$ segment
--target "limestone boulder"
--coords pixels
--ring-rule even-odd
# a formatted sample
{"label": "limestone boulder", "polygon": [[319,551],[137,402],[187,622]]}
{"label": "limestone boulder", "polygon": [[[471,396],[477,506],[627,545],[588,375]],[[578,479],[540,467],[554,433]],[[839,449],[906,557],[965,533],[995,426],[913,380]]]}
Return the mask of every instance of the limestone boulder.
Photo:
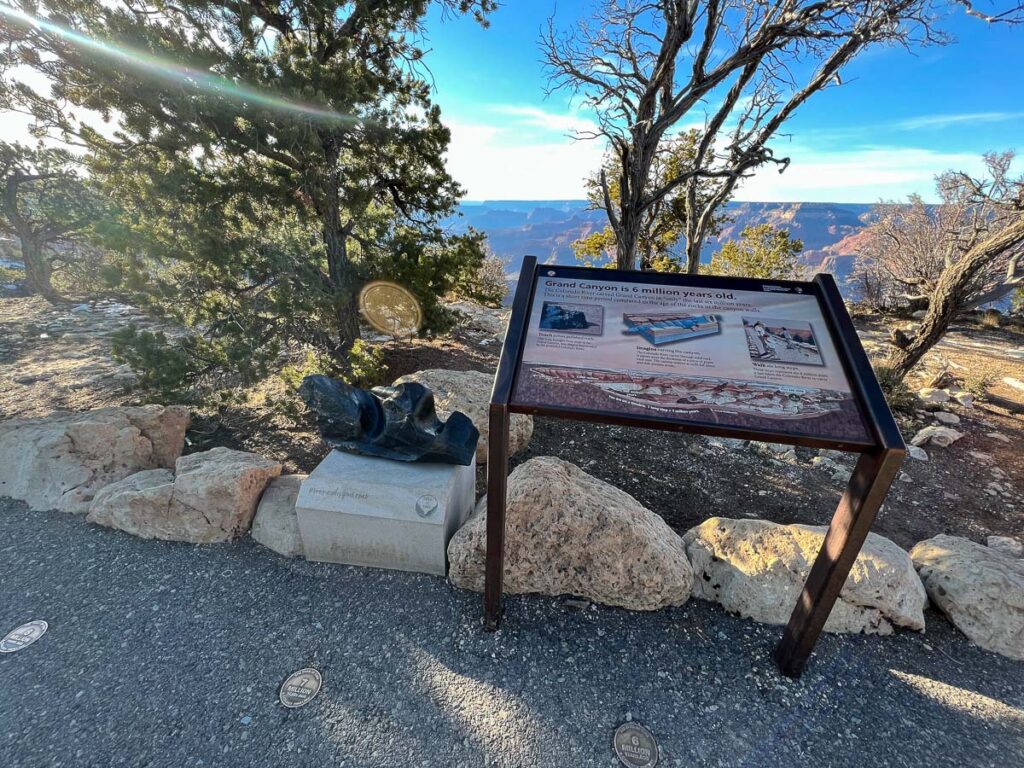
{"label": "limestone boulder", "polygon": [[948,392],[944,390],[930,387],[926,387],[919,390],[917,394],[921,401],[928,404],[943,404],[949,402],[950,396]]}
{"label": "limestone boulder", "polygon": [[86,513],[94,497],[101,488],[139,471],[173,467],[183,448],[185,431],[190,420],[185,407],[152,405],[140,407],[121,407],[0,422],[0,494],[25,501],[31,509]]}
{"label": "limestone boulder", "polygon": [[[825,526],[784,525],[757,519],[729,519],[715,517],[688,531],[684,537],[687,554],[694,571],[694,596],[721,604],[727,610],[764,623],[783,625],[787,623],[824,539]],[[907,553],[885,537],[870,533],[824,627],[825,631],[842,633],[892,634],[894,624],[916,630],[925,629],[923,610],[927,602],[925,592]]]}
{"label": "limestone boulder", "polygon": [[[514,593],[568,594],[605,604],[636,610],[654,610],[687,602],[694,577],[680,537],[660,518],[628,494],[588,474],[572,464],[553,457],[537,457],[517,467],[508,478],[504,573],[504,591]],[[475,514],[449,543],[449,578],[458,587],[479,591],[484,589],[486,534],[486,495],[479,503]]]}
{"label": "limestone boulder", "polygon": [[987,537],[986,544],[988,547],[1002,552],[1016,558],[1020,558],[1024,557],[1024,542],[1014,537],[1006,536],[991,535]]}
{"label": "limestone boulder", "polygon": [[[476,458],[478,464],[486,464],[489,432],[488,408],[494,375],[475,371],[458,371],[443,369],[427,369],[398,378],[394,383],[418,382],[433,392],[436,409],[440,418],[447,419],[454,411],[460,411],[469,417],[481,434],[477,447]],[[533,419],[528,415],[513,414],[510,419],[509,438],[509,450],[513,454],[526,448],[532,435]]]}
{"label": "limestone boulder", "polygon": [[934,425],[930,425],[918,431],[911,440],[911,445],[920,447],[929,444],[944,448],[948,447],[964,436],[958,431],[946,426]]}
{"label": "limestone boulder", "polygon": [[176,471],[172,479],[169,473],[158,474],[149,472],[131,476],[106,489],[104,494],[93,500],[88,519],[94,523],[118,529],[141,537],[201,543],[210,543],[231,540],[249,530],[260,497],[269,482],[281,473],[280,463],[246,452],[216,448],[209,451],[181,457],[176,461]]}
{"label": "limestone boulder", "polygon": [[91,502],[87,518],[89,522],[149,538],[173,539],[176,526],[170,515],[170,505],[173,492],[174,473],[167,469],[155,469],[136,473],[102,488]]}
{"label": "limestone boulder", "polygon": [[488,307],[469,301],[459,301],[445,304],[445,308],[454,312],[459,316],[463,325],[470,328],[487,334],[499,341],[503,341],[508,323],[510,313],[509,309],[496,309]]}
{"label": "limestone boulder", "polygon": [[1008,554],[961,537],[939,535],[916,544],[910,554],[932,602],[950,621],[972,641],[983,648],[1017,660],[1024,660],[1024,561]]}
{"label": "limestone boulder", "polygon": [[304,474],[280,475],[271,481],[260,498],[250,532],[253,539],[268,548],[286,557],[300,557],[304,555],[304,549],[299,529],[296,511],[296,501],[303,481],[308,477]]}
{"label": "limestone boulder", "polygon": [[279,462],[251,453],[219,447],[208,451],[184,456],[177,460],[170,514],[178,519],[183,540],[206,543],[231,540],[249,530],[259,498],[270,481],[281,474],[282,466]]}

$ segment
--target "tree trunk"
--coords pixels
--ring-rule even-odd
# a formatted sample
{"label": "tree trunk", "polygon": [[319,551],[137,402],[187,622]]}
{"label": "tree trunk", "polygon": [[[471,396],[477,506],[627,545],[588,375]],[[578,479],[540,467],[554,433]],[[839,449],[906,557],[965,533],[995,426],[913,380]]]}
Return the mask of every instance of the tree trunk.
{"label": "tree trunk", "polygon": [[336,188],[333,194],[329,194],[321,211],[322,231],[328,265],[329,280],[334,296],[334,310],[338,345],[334,355],[339,361],[348,364],[348,354],[356,340],[360,338],[359,320],[356,293],[356,275],[347,250],[347,234],[341,224],[337,192]]}
{"label": "tree trunk", "polygon": [[616,267],[621,270],[636,270],[637,247],[640,231],[640,213],[634,205],[630,204],[621,208],[619,226],[616,230]]}
{"label": "tree trunk", "polygon": [[696,274],[699,272],[703,238],[696,237],[688,237],[686,241],[686,274]]}
{"label": "tree trunk", "polygon": [[339,358],[346,359],[351,348],[360,335],[359,322],[354,270],[347,252],[347,238],[341,226],[335,197],[332,216],[330,205],[325,213],[323,225],[323,235],[327,257],[331,285],[335,295],[334,306],[338,344],[337,354]]}
{"label": "tree trunk", "polygon": [[968,307],[971,288],[977,275],[1001,255],[1024,244],[1024,216],[1022,218],[971,249],[961,259],[945,268],[939,278],[921,326],[904,347],[892,352],[886,364],[901,381],[929,350],[943,337],[951,323],[961,311]]}
{"label": "tree trunk", "polygon": [[53,287],[52,282],[52,267],[51,263],[45,254],[43,246],[30,238],[21,237],[20,240],[21,252],[26,274],[26,283],[28,290],[41,296],[51,303],[60,303],[62,299]]}

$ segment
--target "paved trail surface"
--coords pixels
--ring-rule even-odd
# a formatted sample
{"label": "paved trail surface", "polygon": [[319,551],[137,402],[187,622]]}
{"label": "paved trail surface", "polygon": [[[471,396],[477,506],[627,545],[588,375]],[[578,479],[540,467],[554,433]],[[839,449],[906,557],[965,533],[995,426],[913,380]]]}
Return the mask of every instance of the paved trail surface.
{"label": "paved trail surface", "polygon": [[[290,561],[246,541],[203,547],[142,540],[94,527],[71,515],[29,512],[20,504],[0,499],[0,626],[3,632],[33,618],[50,622],[49,632],[31,648],[0,656],[0,765],[7,766],[444,766],[615,766],[610,746],[613,728],[630,716],[656,733],[667,766],[1011,766],[1024,764],[1024,666],[974,648],[934,613],[927,614],[928,632],[884,638],[825,636],[800,682],[777,675],[770,654],[781,630],[732,617],[706,602],[645,615],[604,608],[573,609],[564,599],[510,598],[503,630],[492,636],[479,630],[481,601],[438,578]],[[277,703],[278,687],[289,671],[315,665],[325,678],[322,694],[304,709],[287,710]]]}

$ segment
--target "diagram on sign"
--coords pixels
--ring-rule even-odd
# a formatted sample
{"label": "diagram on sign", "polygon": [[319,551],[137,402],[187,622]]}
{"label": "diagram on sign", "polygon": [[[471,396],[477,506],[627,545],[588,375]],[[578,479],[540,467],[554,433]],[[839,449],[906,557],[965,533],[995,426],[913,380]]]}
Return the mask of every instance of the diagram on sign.
{"label": "diagram on sign", "polygon": [[751,360],[822,366],[824,363],[813,331],[809,323],[791,319],[783,320],[743,317],[743,324]]}
{"label": "diagram on sign", "polygon": [[623,315],[623,320],[627,327],[625,333],[630,334],[638,334],[651,344],[657,346],[720,333],[719,319],[713,315],[693,315],[688,313],[670,312],[668,313],[627,313]]}
{"label": "diagram on sign", "polygon": [[557,366],[532,367],[533,375],[550,384],[589,385],[599,390],[611,400],[645,409],[684,415],[704,410],[714,413],[741,414],[772,419],[802,419],[840,412],[848,397],[845,393],[831,390],[704,377],[639,372],[581,369]]}

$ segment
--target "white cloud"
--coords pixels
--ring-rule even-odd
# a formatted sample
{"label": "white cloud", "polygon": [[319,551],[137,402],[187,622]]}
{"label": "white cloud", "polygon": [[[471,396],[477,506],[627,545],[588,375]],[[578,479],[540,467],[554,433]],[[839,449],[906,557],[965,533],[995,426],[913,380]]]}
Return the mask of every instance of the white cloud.
{"label": "white cloud", "polygon": [[952,168],[976,172],[982,169],[982,158],[978,154],[934,151],[926,149],[895,147],[868,147],[846,151],[824,152],[795,146],[776,154],[789,156],[793,162],[782,175],[772,166],[765,166],[754,177],[743,184],[736,197],[741,200],[758,201],[875,202],[880,199],[900,199],[915,191],[927,198],[934,198],[934,179],[937,174]]}
{"label": "white cloud", "polygon": [[929,115],[901,120],[894,123],[894,127],[902,130],[941,129],[952,126],[967,124],[1002,122],[1024,118],[1024,112],[997,112],[962,113],[957,114]]}
{"label": "white cloud", "polygon": [[517,125],[547,131],[553,131],[569,134],[574,134],[579,131],[593,131],[597,130],[597,124],[592,120],[570,110],[563,112],[551,112],[535,107],[527,105],[502,105],[490,105],[489,111],[511,118]]}
{"label": "white cloud", "polygon": [[533,200],[581,199],[585,197],[583,179],[600,167],[604,145],[597,141],[577,141],[567,137],[524,144],[516,134],[516,126],[486,124],[445,120],[453,135],[446,160],[449,172],[466,188],[469,200],[508,199]]}

